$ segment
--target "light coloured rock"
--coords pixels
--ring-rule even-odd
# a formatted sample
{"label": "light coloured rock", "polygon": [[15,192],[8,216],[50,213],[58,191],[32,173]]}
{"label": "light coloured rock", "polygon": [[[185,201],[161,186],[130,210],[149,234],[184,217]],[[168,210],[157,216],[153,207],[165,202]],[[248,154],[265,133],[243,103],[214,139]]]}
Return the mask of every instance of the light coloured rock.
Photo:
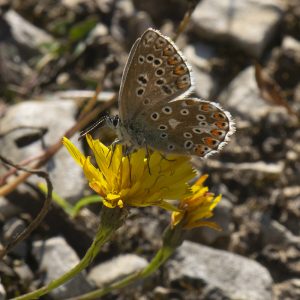
{"label": "light coloured rock", "polygon": [[274,285],[274,299],[283,300],[285,300],[300,299],[300,279],[298,278],[292,278],[294,279],[287,280]]}
{"label": "light coloured rock", "polygon": [[[63,237],[55,237],[44,241],[36,241],[33,245],[33,254],[39,265],[39,271],[45,273],[45,283],[48,283],[64,274],[77,264],[79,263],[79,258],[75,252],[67,243]],[[51,297],[58,300],[76,296],[91,291],[92,288],[86,278],[85,271],[83,271],[69,281],[50,292]]]}
{"label": "light coloured rock", "polygon": [[13,10],[9,10],[5,15],[5,19],[10,26],[13,37],[17,42],[22,44],[32,49],[40,51],[41,45],[46,44],[53,43],[54,39],[46,32],[37,27],[34,26]]}
{"label": "light coloured rock", "polygon": [[203,246],[190,242],[185,241],[183,245],[178,250],[173,260],[168,263],[168,268],[166,268],[171,284],[180,284],[188,286],[192,285],[205,287],[206,293],[214,291],[218,291],[219,299],[260,300],[271,300],[272,296],[271,287],[273,282],[268,270],[261,265],[254,261],[235,254]]}
{"label": "light coloured rock", "polygon": [[22,210],[17,206],[13,204],[8,200],[6,198],[0,197],[0,219],[3,220],[3,219],[6,220],[16,216],[19,215]]}
{"label": "light coloured rock", "polygon": [[285,166],[284,162],[280,161],[275,163],[266,163],[262,161],[253,162],[245,163],[223,163],[219,161],[215,160],[210,160],[206,163],[210,168],[217,169],[230,170],[246,172],[252,172],[256,174],[260,174],[264,176],[281,176],[283,173]]}
{"label": "light coloured rock", "polygon": [[2,285],[0,281],[0,300],[5,300],[6,298],[6,292],[3,285]]}
{"label": "light coloured rock", "polygon": [[[30,158],[42,152],[45,146],[48,147],[55,143],[59,142],[64,134],[75,122],[74,118],[77,108],[74,102],[68,101],[27,101],[11,106],[7,111],[5,115],[0,121],[1,133],[12,131],[5,135],[0,141],[1,154],[17,164],[25,159]],[[84,189],[85,183],[82,173],[82,169],[77,165],[64,147],[46,164],[46,169],[49,173],[56,193],[62,197],[71,200],[78,200],[82,195]],[[16,141],[25,136],[29,136],[41,132],[34,128],[44,128],[48,129],[47,133],[43,136],[42,140],[38,140],[22,146],[17,146]],[[45,182],[41,179],[31,175],[30,182],[34,184],[41,182]],[[74,135],[74,141],[80,150],[81,146],[77,141],[78,136]],[[0,174],[6,170],[0,167]],[[16,128],[21,129],[11,131]]]}
{"label": "light coloured rock", "polygon": [[221,94],[219,98],[221,104],[235,117],[240,117],[240,119],[249,121],[252,123],[259,123],[262,119],[264,117],[272,111],[273,112],[277,110],[284,114],[288,117],[288,115],[285,111],[285,109],[280,107],[276,107],[270,104],[261,98],[259,90],[255,78],[255,74],[253,66],[247,68],[238,75]]}
{"label": "light coloured rock", "polygon": [[262,241],[263,245],[277,245],[282,246],[290,244],[300,245],[300,237],[296,236],[284,226],[278,222],[274,220],[264,220],[262,223]]}
{"label": "light coloured rock", "polygon": [[121,255],[109,261],[100,264],[92,268],[88,275],[88,279],[95,283],[99,287],[103,286],[117,280],[130,274],[140,270],[148,264],[146,260],[136,255],[130,254]]}
{"label": "light coloured rock", "polygon": [[259,58],[263,51],[274,36],[278,27],[278,25],[282,18],[284,9],[282,2],[278,0],[245,0],[241,1],[223,0],[203,0],[197,6],[192,16],[193,29],[197,35],[218,41],[222,40],[227,43],[239,47],[249,54]]}

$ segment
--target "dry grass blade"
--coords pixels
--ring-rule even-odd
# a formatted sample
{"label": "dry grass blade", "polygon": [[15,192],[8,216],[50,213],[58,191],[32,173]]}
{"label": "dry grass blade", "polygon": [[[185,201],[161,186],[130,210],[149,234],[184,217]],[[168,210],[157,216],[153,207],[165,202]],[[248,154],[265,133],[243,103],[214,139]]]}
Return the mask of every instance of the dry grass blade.
{"label": "dry grass blade", "polygon": [[33,230],[37,228],[44,218],[48,212],[51,204],[53,187],[50,179],[48,173],[43,171],[37,170],[31,170],[17,165],[13,163],[0,155],[0,159],[3,163],[19,170],[21,170],[31,174],[34,174],[42,178],[46,181],[47,187],[47,194],[42,208],[39,213],[34,220],[30,223],[28,227],[7,244],[4,248],[0,250],[0,260],[14,247],[20,242],[27,238],[31,234]]}
{"label": "dry grass blade", "polygon": [[199,1],[200,0],[189,0],[188,3],[188,8],[182,20],[179,25],[176,33],[173,39],[174,42],[178,39],[179,35],[185,30],[190,21],[191,16],[197,5]]}

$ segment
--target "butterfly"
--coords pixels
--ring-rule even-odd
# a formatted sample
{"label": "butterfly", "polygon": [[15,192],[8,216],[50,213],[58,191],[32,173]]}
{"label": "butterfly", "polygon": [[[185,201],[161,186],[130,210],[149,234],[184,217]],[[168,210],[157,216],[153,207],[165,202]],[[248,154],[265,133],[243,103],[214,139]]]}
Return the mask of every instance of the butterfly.
{"label": "butterfly", "polygon": [[[216,103],[186,96],[191,92],[192,84],[191,69],[182,54],[170,38],[163,35],[157,30],[149,28],[137,39],[132,48],[122,76],[118,102],[119,108],[119,116],[108,116],[104,118],[108,126],[116,130],[119,138],[114,143],[123,143],[131,149],[142,147],[149,147],[165,153],[171,153],[183,155],[195,155],[201,157],[205,157],[218,151],[227,143],[229,137],[235,130],[234,123],[230,114],[224,110]],[[89,128],[84,134],[91,130]]]}

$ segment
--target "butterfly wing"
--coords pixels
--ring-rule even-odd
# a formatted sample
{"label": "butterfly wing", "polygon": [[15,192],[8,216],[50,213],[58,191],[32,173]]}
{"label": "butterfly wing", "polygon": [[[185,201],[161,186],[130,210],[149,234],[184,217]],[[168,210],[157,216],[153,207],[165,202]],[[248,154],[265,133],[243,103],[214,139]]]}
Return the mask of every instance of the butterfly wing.
{"label": "butterfly wing", "polygon": [[135,43],[131,50],[122,78],[122,82],[119,97],[119,112],[122,123],[126,126],[127,121],[134,119],[141,111],[151,109],[156,103],[166,103],[187,92],[191,86],[191,80],[190,71],[185,60],[182,56],[174,43],[169,38],[162,35],[159,31],[152,29],[148,29],[144,33]]}
{"label": "butterfly wing", "polygon": [[158,103],[149,111],[142,112],[138,117],[137,127],[141,124],[148,124],[144,129],[143,134],[146,144],[151,147],[166,153],[173,153],[187,155],[196,155],[200,157],[204,157],[221,149],[226,143],[229,137],[235,130],[233,122],[229,113],[225,111],[216,103],[211,102],[194,98],[180,99],[167,103]]}

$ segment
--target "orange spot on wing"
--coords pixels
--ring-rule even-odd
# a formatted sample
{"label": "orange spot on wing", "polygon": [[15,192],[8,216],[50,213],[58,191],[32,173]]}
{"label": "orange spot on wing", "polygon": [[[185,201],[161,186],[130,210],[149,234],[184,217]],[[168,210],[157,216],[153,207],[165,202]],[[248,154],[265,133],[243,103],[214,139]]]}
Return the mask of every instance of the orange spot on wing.
{"label": "orange spot on wing", "polygon": [[226,119],[225,115],[219,112],[216,112],[212,114],[212,117],[217,120],[219,121],[226,120]]}
{"label": "orange spot on wing", "polygon": [[175,83],[177,84],[176,85],[178,89],[183,89],[188,87],[189,85],[189,83],[184,81],[179,81]]}
{"label": "orange spot on wing", "polygon": [[216,147],[219,143],[219,141],[213,138],[210,137],[206,137],[202,139],[205,144],[206,145],[211,148],[212,148]]}
{"label": "orange spot on wing", "polygon": [[179,63],[180,61],[179,57],[176,53],[174,56],[170,57],[167,61],[169,65],[174,65]]}
{"label": "orange spot on wing", "polygon": [[182,64],[177,66],[176,65],[174,72],[172,72],[176,75],[183,75],[187,73],[187,68],[183,65]]}
{"label": "orange spot on wing", "polygon": [[202,104],[200,108],[202,111],[209,112],[211,109],[211,105],[207,104]]}
{"label": "orange spot on wing", "polygon": [[205,151],[203,146],[198,144],[198,146],[197,144],[194,148],[194,151],[197,156],[204,156],[206,152],[207,151]]}
{"label": "orange spot on wing", "polygon": [[219,121],[215,122],[214,121],[214,125],[221,129],[225,129],[228,128],[228,123]]}
{"label": "orange spot on wing", "polygon": [[210,131],[211,135],[213,135],[215,137],[219,137],[223,135],[223,131],[217,130],[218,129],[214,129]]}

